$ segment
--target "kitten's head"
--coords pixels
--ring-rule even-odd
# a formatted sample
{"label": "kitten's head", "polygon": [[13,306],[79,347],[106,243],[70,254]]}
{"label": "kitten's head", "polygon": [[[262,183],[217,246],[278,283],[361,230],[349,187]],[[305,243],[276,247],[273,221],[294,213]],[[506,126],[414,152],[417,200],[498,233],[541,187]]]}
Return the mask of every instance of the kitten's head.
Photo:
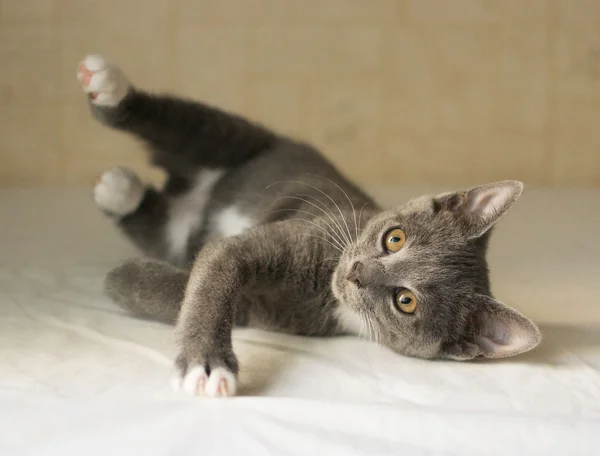
{"label": "kitten's head", "polygon": [[356,242],[345,250],[333,277],[333,292],[341,302],[340,311],[347,317],[363,323],[382,343],[403,354],[420,357],[465,360],[477,357],[499,358],[519,354],[534,348],[541,340],[540,332],[531,320],[491,297],[486,257],[487,242],[492,227],[520,197],[523,189],[522,182],[506,181],[473,188],[468,191],[415,199],[395,209],[386,211],[371,219]]}

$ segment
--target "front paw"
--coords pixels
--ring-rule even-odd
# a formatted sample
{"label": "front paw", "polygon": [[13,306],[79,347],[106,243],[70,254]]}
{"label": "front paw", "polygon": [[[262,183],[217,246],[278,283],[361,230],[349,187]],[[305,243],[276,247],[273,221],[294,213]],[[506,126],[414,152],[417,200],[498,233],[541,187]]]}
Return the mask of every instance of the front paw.
{"label": "front paw", "polygon": [[[216,357],[214,356],[197,358],[191,363],[186,356],[180,355],[176,363],[177,370],[172,382],[173,388],[177,391],[182,391],[187,394],[193,396],[218,397],[226,397],[235,396],[237,389],[237,362],[235,355],[231,354],[226,357]],[[211,358],[211,361],[207,361],[206,358]]]}

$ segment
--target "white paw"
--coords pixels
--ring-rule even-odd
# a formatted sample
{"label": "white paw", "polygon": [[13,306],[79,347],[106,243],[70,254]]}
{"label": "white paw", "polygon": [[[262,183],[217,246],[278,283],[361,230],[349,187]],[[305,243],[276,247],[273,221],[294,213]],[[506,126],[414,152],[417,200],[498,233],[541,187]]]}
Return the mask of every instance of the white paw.
{"label": "white paw", "polygon": [[97,205],[102,209],[108,212],[119,216],[123,216],[131,213],[136,210],[144,197],[145,187],[138,177],[129,169],[121,167],[117,167],[105,172],[100,178],[94,189],[94,198]]}
{"label": "white paw", "polygon": [[203,366],[196,366],[189,369],[183,378],[177,375],[173,379],[172,383],[175,391],[183,390],[186,394],[194,396],[219,397],[225,397],[234,396],[236,392],[237,381],[233,373],[224,367],[213,368],[208,376]]}
{"label": "white paw", "polygon": [[118,67],[108,64],[103,56],[95,55],[89,55],[78,65],[77,77],[82,87],[83,91],[89,94],[92,103],[97,105],[110,107],[118,105],[122,99],[126,96],[131,86],[129,82],[123,73]]}

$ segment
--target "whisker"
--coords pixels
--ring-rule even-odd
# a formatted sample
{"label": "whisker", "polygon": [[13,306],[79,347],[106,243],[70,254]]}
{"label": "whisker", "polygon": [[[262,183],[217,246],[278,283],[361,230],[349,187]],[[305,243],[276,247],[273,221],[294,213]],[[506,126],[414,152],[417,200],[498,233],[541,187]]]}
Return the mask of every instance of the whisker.
{"label": "whisker", "polygon": [[358,314],[361,320],[361,324],[359,332],[359,336],[364,338],[368,339],[368,334],[366,322],[364,316],[361,311],[361,313]]}
{"label": "whisker", "polygon": [[359,228],[362,233],[362,212],[365,207],[370,203],[368,202],[366,202],[361,208],[359,214]]}
{"label": "whisker", "polygon": [[[322,194],[326,197],[335,205],[339,212],[343,221],[346,226],[348,230],[349,235],[349,231],[348,226],[344,218],[343,214],[341,210],[335,201],[326,193],[322,190],[312,185],[305,182],[299,181],[280,181],[269,185],[269,186],[265,187],[268,188],[273,185],[283,183],[297,183],[303,185],[305,185],[316,190]],[[350,239],[347,239],[349,244],[351,243]]]}
{"label": "whisker", "polygon": [[369,319],[367,315],[364,315],[365,321],[367,323],[369,331],[369,341],[373,341],[374,335],[372,326]]}
{"label": "whisker", "polygon": [[343,250],[338,247],[329,240],[325,238],[318,236],[310,234],[300,234],[301,236],[305,236],[312,237],[323,240],[324,241],[329,244],[329,245],[342,253],[343,253]]}
{"label": "whisker", "polygon": [[316,263],[317,264],[319,264],[325,261],[335,260],[339,260],[341,257],[339,256],[335,256],[337,257],[329,257],[322,260]]}
{"label": "whisker", "polygon": [[[275,201],[276,202],[281,199],[293,199],[301,201],[306,203],[318,209],[330,218],[337,227],[337,224],[330,214],[315,204],[300,197],[291,195],[285,195],[277,198]],[[344,246],[348,245],[350,241],[345,235],[343,241]],[[328,226],[335,232],[336,232],[329,224]],[[343,233],[340,226],[340,231],[343,235]],[[298,211],[300,210],[294,209],[292,209]],[[339,238],[342,240],[342,237]]]}
{"label": "whisker", "polygon": [[[312,175],[318,178],[319,178],[323,179],[329,182],[338,188],[344,195],[350,204],[353,211],[354,220],[356,232],[356,241],[358,238],[358,229],[355,209],[351,200],[347,193],[336,183],[333,181],[325,177],[314,174],[309,173],[309,175]],[[346,224],[346,226],[348,230],[348,234],[350,234],[350,231],[347,224],[342,214],[342,218]]]}
{"label": "whisker", "polygon": [[[268,212],[268,214],[273,214],[278,212],[289,211],[293,211],[307,214],[320,220],[331,229],[337,238],[333,238],[332,234],[328,232],[323,228],[319,226],[315,223],[316,226],[323,230],[326,234],[330,235],[333,239],[339,242],[340,247],[344,248],[346,244],[343,241],[336,232],[336,231],[327,221],[320,217],[307,211],[297,209],[287,208],[283,208],[285,209],[280,209]],[[277,199],[276,201],[282,198],[286,198],[286,195]],[[299,220],[310,221],[304,219],[294,219]]]}
{"label": "whisker", "polygon": [[335,217],[335,224],[340,233],[345,237],[347,246],[352,241],[346,236],[345,235],[343,227],[339,222],[337,219],[337,217],[333,212],[329,206],[328,206],[323,202],[314,196],[302,193],[303,194],[298,194],[298,196],[306,197],[312,199],[312,200],[317,202],[321,205],[328,211],[332,220],[333,221]]}
{"label": "whisker", "polygon": [[288,219],[289,221],[293,221],[309,223],[322,231],[325,235],[330,236],[331,236],[330,240],[335,242],[342,250],[344,249],[344,245],[343,245],[326,230],[313,221],[299,218],[295,218],[291,219]]}
{"label": "whisker", "polygon": [[307,236],[312,237],[323,240],[324,241],[331,246],[342,253],[343,253],[343,250],[338,247],[330,241],[325,238],[318,236],[310,234],[308,234],[298,233],[287,238],[279,244],[276,247],[276,249],[280,247],[283,243],[291,239],[296,236]]}
{"label": "whisker", "polygon": [[371,320],[371,323],[373,326],[375,334],[375,342],[378,344],[380,344],[381,338],[381,334],[375,321]]}
{"label": "whisker", "polygon": [[365,321],[367,324],[369,335],[368,341],[373,342],[375,337],[374,329],[373,328],[370,320],[366,314],[364,314]]}
{"label": "whisker", "polygon": [[361,313],[368,327],[369,331],[369,336],[370,334],[369,340],[378,344],[380,343],[380,334],[374,321],[369,316],[366,312],[362,313]]}

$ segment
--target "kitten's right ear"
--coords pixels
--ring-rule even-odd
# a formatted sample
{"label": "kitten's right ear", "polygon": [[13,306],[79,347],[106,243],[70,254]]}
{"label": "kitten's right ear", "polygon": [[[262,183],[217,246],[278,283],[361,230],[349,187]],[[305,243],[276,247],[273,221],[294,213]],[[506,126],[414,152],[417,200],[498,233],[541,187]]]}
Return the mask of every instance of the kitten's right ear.
{"label": "kitten's right ear", "polygon": [[523,183],[518,181],[503,181],[472,188],[466,192],[446,193],[433,198],[436,211],[450,211],[464,227],[466,235],[471,238],[479,237],[489,230],[514,204],[519,198],[523,191]]}

